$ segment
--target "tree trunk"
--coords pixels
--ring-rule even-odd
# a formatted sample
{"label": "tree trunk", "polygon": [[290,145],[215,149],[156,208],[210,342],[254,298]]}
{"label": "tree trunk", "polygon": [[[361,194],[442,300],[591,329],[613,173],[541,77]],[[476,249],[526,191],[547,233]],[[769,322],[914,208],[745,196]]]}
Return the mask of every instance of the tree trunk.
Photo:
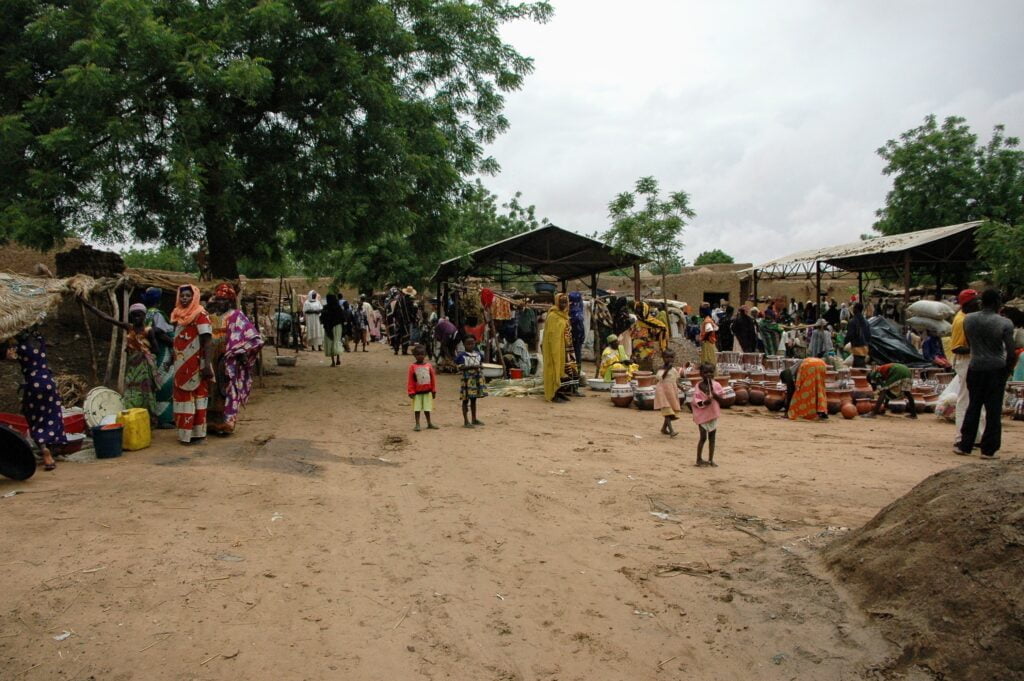
{"label": "tree trunk", "polygon": [[214,278],[235,281],[239,278],[235,245],[234,229],[220,210],[223,188],[220,168],[213,166],[206,169],[207,184],[206,189],[206,199],[203,211],[210,273]]}

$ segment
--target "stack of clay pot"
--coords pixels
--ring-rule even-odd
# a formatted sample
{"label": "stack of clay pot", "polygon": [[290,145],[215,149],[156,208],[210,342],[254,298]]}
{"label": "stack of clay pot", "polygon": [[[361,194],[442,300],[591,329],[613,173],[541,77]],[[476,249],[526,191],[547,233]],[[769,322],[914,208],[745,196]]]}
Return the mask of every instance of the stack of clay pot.
{"label": "stack of clay pot", "polygon": [[749,401],[749,382],[744,380],[732,380],[732,386],[735,393],[735,406],[745,406]]}
{"label": "stack of clay pot", "polygon": [[656,375],[652,372],[648,371],[638,371],[635,375],[636,386],[634,391],[633,398],[636,403],[638,408],[642,410],[653,410],[655,391],[655,383],[657,379]]}
{"label": "stack of clay pot", "polygon": [[784,384],[778,383],[764,386],[765,395],[763,399],[764,405],[771,411],[775,412],[783,410],[785,406],[786,389]]}
{"label": "stack of clay pot", "polygon": [[614,382],[611,387],[610,393],[611,401],[615,406],[625,408],[630,406],[633,400],[634,393],[634,389],[629,380],[628,373],[626,370],[613,371],[613,378]]}

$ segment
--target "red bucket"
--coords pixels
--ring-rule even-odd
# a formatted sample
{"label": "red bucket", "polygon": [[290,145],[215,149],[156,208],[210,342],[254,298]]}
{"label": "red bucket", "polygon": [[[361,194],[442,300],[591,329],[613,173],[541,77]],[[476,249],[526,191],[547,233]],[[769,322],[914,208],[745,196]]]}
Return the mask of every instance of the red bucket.
{"label": "red bucket", "polygon": [[519,379],[523,378],[523,371],[517,368],[513,368],[509,370],[509,374],[511,379]]}

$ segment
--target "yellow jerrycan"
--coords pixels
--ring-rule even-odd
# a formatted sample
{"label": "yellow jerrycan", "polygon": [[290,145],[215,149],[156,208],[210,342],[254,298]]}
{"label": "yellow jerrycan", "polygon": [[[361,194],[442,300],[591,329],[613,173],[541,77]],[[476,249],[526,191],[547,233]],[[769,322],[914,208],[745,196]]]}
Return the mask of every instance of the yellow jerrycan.
{"label": "yellow jerrycan", "polygon": [[141,407],[120,411],[116,422],[124,426],[122,449],[130,451],[139,450],[150,446],[152,438],[149,412]]}

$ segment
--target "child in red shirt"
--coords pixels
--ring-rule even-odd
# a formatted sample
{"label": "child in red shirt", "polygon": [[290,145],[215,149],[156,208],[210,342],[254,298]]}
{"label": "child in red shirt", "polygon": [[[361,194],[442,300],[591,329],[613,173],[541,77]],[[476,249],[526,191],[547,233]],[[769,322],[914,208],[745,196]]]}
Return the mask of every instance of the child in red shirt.
{"label": "child in red shirt", "polygon": [[424,412],[428,429],[438,429],[438,426],[431,423],[431,415],[433,400],[436,395],[436,375],[433,365],[426,361],[426,349],[421,343],[412,348],[415,361],[409,367],[407,378],[407,393],[413,401],[413,408],[415,415],[415,424],[414,431],[420,431],[420,413]]}

